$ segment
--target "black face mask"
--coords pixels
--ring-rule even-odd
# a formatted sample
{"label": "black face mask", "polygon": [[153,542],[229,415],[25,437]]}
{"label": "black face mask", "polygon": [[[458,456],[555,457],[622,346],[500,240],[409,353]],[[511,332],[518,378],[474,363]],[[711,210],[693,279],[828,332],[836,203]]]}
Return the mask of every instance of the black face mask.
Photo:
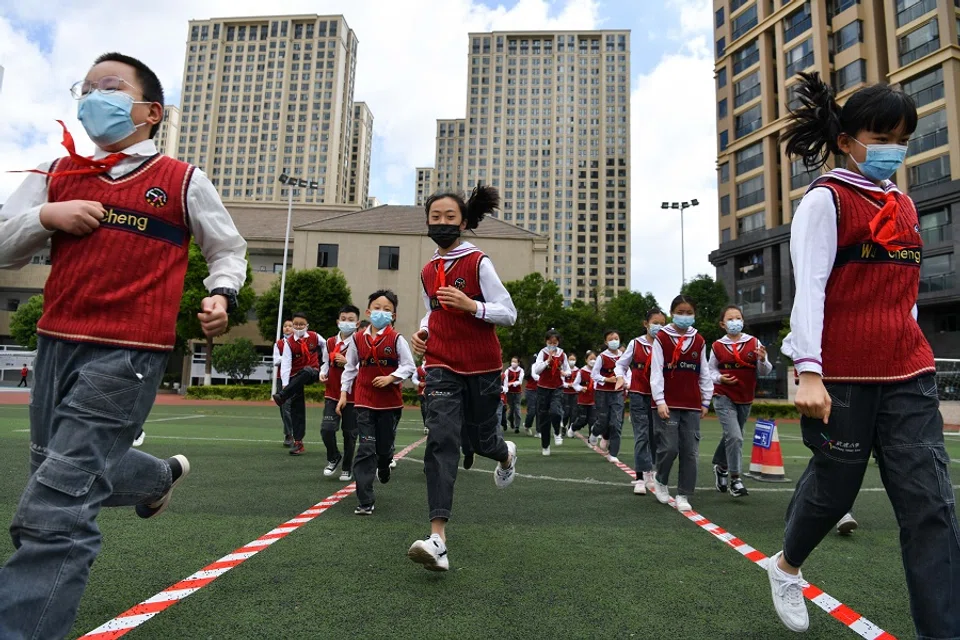
{"label": "black face mask", "polygon": [[447,224],[428,224],[428,235],[440,248],[445,249],[449,248],[461,235],[461,230],[459,225]]}

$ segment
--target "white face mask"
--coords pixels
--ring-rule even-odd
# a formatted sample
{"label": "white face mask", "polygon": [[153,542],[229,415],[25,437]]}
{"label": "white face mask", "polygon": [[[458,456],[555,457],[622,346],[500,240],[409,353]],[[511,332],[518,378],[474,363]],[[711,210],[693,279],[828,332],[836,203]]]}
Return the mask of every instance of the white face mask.
{"label": "white face mask", "polygon": [[519,368],[519,364],[517,363],[511,363],[511,364],[510,368],[514,370],[518,369]]}
{"label": "white face mask", "polygon": [[592,369],[595,365],[595,361],[588,361],[587,366]]}
{"label": "white face mask", "polygon": [[296,329],[294,332],[295,338],[300,339],[304,338],[305,337],[307,333],[307,329]]}

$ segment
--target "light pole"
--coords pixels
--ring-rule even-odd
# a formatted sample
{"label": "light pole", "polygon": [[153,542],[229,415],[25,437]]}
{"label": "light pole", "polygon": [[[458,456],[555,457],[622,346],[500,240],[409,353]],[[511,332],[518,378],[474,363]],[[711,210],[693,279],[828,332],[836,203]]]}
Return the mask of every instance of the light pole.
{"label": "light pole", "polygon": [[[278,178],[279,183],[287,186],[288,194],[288,207],[281,275],[280,295],[276,335],[275,341],[279,341],[282,334],[285,286],[287,267],[289,244],[292,222],[293,191],[295,187],[303,189],[315,190],[319,188],[318,181],[310,181],[290,176],[285,169]],[[277,392],[277,375],[271,375],[271,396]]]}
{"label": "light pole", "polygon": [[699,201],[696,198],[688,202],[662,202],[661,209],[680,209],[681,213],[681,236],[682,284],[686,285],[685,268],[685,250],[684,227],[684,211],[688,208],[699,205]]}

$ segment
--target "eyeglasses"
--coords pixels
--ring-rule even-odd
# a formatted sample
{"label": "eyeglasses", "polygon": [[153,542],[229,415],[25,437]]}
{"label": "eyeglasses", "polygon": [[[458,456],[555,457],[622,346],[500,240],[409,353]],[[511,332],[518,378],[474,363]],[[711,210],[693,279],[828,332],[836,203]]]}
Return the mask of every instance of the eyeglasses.
{"label": "eyeglasses", "polygon": [[109,94],[120,90],[122,84],[125,84],[139,91],[139,88],[131,84],[122,78],[117,76],[105,76],[96,81],[79,81],[72,86],[70,90],[71,94],[75,99],[79,100],[86,96],[94,90],[97,90],[105,94]]}

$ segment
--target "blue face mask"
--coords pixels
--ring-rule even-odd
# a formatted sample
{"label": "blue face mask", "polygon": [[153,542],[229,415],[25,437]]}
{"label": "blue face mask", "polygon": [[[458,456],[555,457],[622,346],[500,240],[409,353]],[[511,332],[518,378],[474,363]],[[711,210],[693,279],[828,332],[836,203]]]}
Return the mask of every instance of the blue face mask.
{"label": "blue face mask", "polygon": [[727,320],[726,323],[726,330],[729,335],[737,335],[741,334],[744,326],[743,320]]}
{"label": "blue face mask", "polygon": [[373,326],[378,330],[383,329],[393,321],[393,315],[391,312],[379,310],[375,310],[371,312],[370,320]]}
{"label": "blue face mask", "polygon": [[611,340],[607,342],[607,346],[610,351],[615,351],[619,349],[620,345],[620,341],[618,340]]}
{"label": "blue face mask", "polygon": [[693,326],[695,322],[695,315],[677,315],[672,318],[673,323],[677,328],[685,330]]}
{"label": "blue face mask", "polygon": [[652,337],[656,337],[662,328],[662,325],[654,323],[649,325],[648,330],[648,334]]}
{"label": "blue face mask", "polygon": [[907,154],[908,146],[893,144],[878,144],[866,145],[855,138],[853,139],[867,150],[865,159],[863,163],[854,162],[862,174],[869,179],[878,182],[888,180],[900,167],[903,163]]}
{"label": "blue face mask", "polygon": [[137,104],[150,104],[146,102],[137,102],[128,94],[118,91],[106,94],[96,89],[80,100],[78,107],[78,117],[90,139],[99,147],[109,146],[118,143],[135,133],[138,128],[148,123],[143,123],[138,125],[133,122],[131,115],[132,105]]}

